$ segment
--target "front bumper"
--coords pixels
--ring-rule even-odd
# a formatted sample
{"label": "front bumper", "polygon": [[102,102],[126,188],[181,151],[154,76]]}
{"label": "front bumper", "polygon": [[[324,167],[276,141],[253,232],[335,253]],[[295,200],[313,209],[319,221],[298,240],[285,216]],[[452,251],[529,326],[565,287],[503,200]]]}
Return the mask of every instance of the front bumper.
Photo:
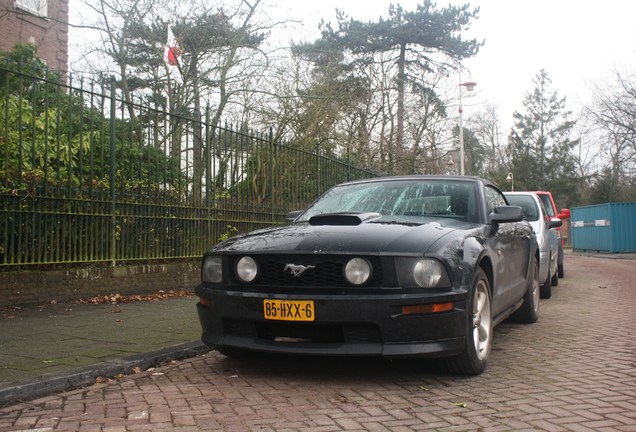
{"label": "front bumper", "polygon": [[[199,286],[196,294],[205,299],[206,306],[198,302],[197,309],[202,329],[202,341],[213,348],[231,347],[264,352],[321,355],[355,355],[397,357],[422,356],[445,356],[461,352],[464,346],[467,321],[465,306],[466,294],[446,294],[434,296],[429,294],[341,295],[299,295],[271,294],[210,289]],[[263,304],[264,299],[295,300],[313,300],[315,307],[315,320],[311,322],[277,321],[264,319]],[[449,312],[403,315],[401,307],[405,305],[419,305],[452,301],[456,306]]]}

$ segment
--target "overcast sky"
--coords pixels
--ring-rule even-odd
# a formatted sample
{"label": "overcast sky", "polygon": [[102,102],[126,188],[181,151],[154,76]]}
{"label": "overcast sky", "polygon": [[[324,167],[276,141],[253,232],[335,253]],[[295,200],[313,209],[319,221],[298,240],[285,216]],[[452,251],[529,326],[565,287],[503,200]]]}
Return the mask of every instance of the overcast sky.
{"label": "overcast sky", "polygon": [[[470,79],[477,82],[474,97],[465,102],[465,115],[470,116],[472,107],[486,102],[496,105],[505,131],[512,127],[512,112],[523,110],[524,95],[534,89],[532,79],[542,69],[546,70],[553,82],[552,89],[566,97],[567,108],[577,114],[582,104],[588,103],[590,82],[599,82],[610,77],[612,70],[636,70],[636,0],[478,0],[468,1],[436,1],[438,9],[450,4],[461,5],[468,2],[472,7],[480,7],[479,17],[463,37],[486,41],[476,57],[465,60],[463,64],[470,73],[462,76],[462,81]],[[281,37],[290,40],[313,40],[319,36],[318,25],[320,19],[336,23],[336,7],[342,10],[350,17],[365,21],[376,21],[380,16],[388,17],[389,0],[266,0],[265,10],[272,19],[296,19],[303,23]],[[394,2],[411,12],[422,0],[402,0]],[[71,19],[78,22],[77,13],[81,8],[78,0],[71,0]],[[72,30],[70,39],[72,44],[83,39],[77,30]]]}
{"label": "overcast sky", "polygon": [[[500,117],[507,129],[511,124],[512,111],[522,111],[524,95],[535,88],[531,80],[542,68],[547,71],[552,80],[553,89],[566,98],[567,108],[576,113],[581,105],[589,101],[589,83],[609,78],[612,69],[633,70],[636,66],[636,1],[628,0],[485,0],[463,1],[436,1],[438,8],[451,4],[460,5],[465,3],[480,7],[479,17],[464,37],[484,40],[485,44],[475,58],[464,61],[464,66],[470,70],[472,80],[477,81],[475,104],[484,101],[498,105]],[[286,16],[303,20],[304,25],[300,31],[318,37],[317,24],[320,18],[335,23],[335,9],[339,8],[353,18],[365,21],[376,21],[379,16],[387,17],[390,1],[378,0],[268,0],[279,7],[279,11]],[[408,11],[414,10],[421,0],[394,1]],[[465,107],[465,114],[470,116],[470,107]]]}

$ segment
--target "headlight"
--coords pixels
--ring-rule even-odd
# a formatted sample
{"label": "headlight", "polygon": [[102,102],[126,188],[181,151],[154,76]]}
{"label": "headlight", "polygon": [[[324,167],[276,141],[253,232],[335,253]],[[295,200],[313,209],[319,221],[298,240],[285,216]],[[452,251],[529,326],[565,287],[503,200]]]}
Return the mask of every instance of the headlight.
{"label": "headlight", "polygon": [[451,286],[449,277],[443,265],[438,260],[427,258],[397,258],[396,261],[397,270],[400,286],[407,288],[439,288]]}
{"label": "headlight", "polygon": [[222,279],[222,260],[221,256],[208,256],[203,259],[201,274],[202,280],[204,282],[221,283]]}
{"label": "headlight", "polygon": [[236,274],[238,279],[243,282],[252,282],[256,278],[258,271],[258,267],[256,261],[252,258],[248,256],[244,256],[237,261],[236,266]]}
{"label": "headlight", "polygon": [[344,270],[346,280],[350,283],[354,285],[361,285],[365,283],[369,280],[372,271],[370,263],[366,259],[357,257],[359,258],[351,258],[346,264]]}

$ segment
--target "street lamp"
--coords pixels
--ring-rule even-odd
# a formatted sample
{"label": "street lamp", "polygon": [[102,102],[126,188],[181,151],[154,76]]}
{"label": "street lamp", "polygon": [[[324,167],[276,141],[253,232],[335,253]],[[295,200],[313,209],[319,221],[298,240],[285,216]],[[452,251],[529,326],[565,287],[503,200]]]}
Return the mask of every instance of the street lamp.
{"label": "street lamp", "polygon": [[460,152],[460,174],[463,176],[465,172],[464,165],[464,158],[465,160],[464,151],[463,128],[463,119],[462,96],[462,91],[461,87],[465,87],[467,91],[472,91],[477,83],[473,81],[468,81],[461,84],[461,72],[460,77],[459,104],[459,130]]}
{"label": "street lamp", "polygon": [[507,177],[506,180],[511,182],[511,191],[514,192],[514,176],[512,172],[509,172]]}

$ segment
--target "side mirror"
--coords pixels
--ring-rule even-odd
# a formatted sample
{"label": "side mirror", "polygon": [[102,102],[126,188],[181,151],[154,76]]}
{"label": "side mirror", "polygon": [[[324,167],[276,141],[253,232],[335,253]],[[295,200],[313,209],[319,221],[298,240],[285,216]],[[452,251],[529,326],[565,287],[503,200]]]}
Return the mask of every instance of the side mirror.
{"label": "side mirror", "polygon": [[523,212],[521,207],[517,206],[499,206],[495,207],[494,211],[490,213],[490,219],[491,223],[498,223],[519,222],[523,220]]}
{"label": "side mirror", "polygon": [[570,209],[561,209],[560,213],[556,216],[560,219],[568,219],[571,217],[571,213]]}
{"label": "side mirror", "polygon": [[290,223],[292,222],[305,211],[303,210],[295,210],[297,211],[292,211],[287,213],[285,220],[286,223]]}
{"label": "side mirror", "polygon": [[550,220],[548,227],[549,229],[561,227],[562,225],[562,220],[559,218],[554,218]]}

